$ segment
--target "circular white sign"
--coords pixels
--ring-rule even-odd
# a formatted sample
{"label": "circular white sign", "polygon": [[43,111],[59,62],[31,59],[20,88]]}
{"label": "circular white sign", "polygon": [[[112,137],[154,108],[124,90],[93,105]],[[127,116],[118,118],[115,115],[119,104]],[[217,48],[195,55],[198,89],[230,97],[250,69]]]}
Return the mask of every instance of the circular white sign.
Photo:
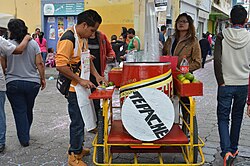
{"label": "circular white sign", "polygon": [[152,141],[157,140],[165,136],[171,129],[173,125],[174,121],[174,116],[175,116],[173,104],[167,95],[160,91],[154,88],[142,88],[130,94],[125,100],[122,107],[121,116],[123,125],[130,135],[139,140],[144,141]]}
{"label": "circular white sign", "polygon": [[45,4],[44,7],[44,15],[53,15],[55,10],[54,7],[54,5],[52,4]]}

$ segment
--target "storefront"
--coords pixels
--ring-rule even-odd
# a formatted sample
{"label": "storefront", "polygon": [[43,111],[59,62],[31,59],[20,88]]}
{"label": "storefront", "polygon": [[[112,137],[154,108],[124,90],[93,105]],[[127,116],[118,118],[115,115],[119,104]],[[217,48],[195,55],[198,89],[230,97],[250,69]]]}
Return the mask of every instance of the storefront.
{"label": "storefront", "polygon": [[198,0],[182,0],[180,3],[180,13],[184,13],[185,12],[189,14],[193,19],[194,20],[194,24],[196,31],[196,35],[200,40],[202,37],[202,33],[206,33],[208,29],[208,22],[210,9],[211,5],[211,1],[209,0],[202,0],[204,1]]}
{"label": "storefront", "polygon": [[209,19],[209,12],[199,9],[198,12],[198,22],[196,32],[198,33],[196,34],[199,40],[200,39],[202,38],[202,33],[206,33],[207,32],[208,22],[207,20]]}
{"label": "storefront", "polygon": [[76,22],[77,18],[75,17],[84,10],[84,1],[82,0],[71,0],[71,2],[69,2],[61,0],[49,0],[51,1],[45,0],[41,0],[42,6],[42,16],[43,27],[42,32],[43,30],[45,34],[45,38],[47,39],[48,48],[52,47],[55,51],[56,49],[57,41],[61,36],[67,28],[73,26]]}

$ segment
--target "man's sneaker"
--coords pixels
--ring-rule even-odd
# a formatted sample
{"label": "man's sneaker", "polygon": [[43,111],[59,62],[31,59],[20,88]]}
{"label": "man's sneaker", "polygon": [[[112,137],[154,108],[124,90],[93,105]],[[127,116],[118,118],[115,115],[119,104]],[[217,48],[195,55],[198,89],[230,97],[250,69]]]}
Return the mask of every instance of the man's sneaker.
{"label": "man's sneaker", "polygon": [[[82,152],[78,155],[82,158],[85,156],[91,155],[90,154],[90,149],[88,148],[82,148]],[[70,145],[70,143],[68,149],[69,151]],[[84,145],[85,144],[81,145],[84,146]],[[68,153],[68,151],[66,152]]]}
{"label": "man's sneaker", "polygon": [[230,152],[226,153],[226,155],[224,157],[224,161],[223,164],[224,162],[223,166],[233,166],[233,163],[234,157],[231,152]]}
{"label": "man's sneaker", "polygon": [[81,156],[79,155],[77,155],[72,152],[70,153],[72,154],[68,155],[68,165],[71,166],[87,166],[87,164],[83,162]]}
{"label": "man's sneaker", "polygon": [[20,142],[21,146],[26,147],[28,147],[29,146],[29,142]]}
{"label": "man's sneaker", "polygon": [[80,153],[81,158],[85,156],[91,155],[90,154],[90,149],[88,148],[83,148],[81,154]]}
{"label": "man's sneaker", "polygon": [[0,144],[0,153],[4,151],[5,149],[5,144]]}
{"label": "man's sneaker", "polygon": [[239,151],[237,150],[236,152],[232,154],[234,157],[235,159],[238,155]]}

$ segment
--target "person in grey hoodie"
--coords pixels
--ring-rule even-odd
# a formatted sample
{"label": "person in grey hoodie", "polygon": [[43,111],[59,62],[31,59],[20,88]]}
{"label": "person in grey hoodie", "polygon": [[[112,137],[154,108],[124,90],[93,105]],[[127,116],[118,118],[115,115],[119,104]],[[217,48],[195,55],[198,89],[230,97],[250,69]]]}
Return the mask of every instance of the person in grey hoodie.
{"label": "person in grey hoodie", "polygon": [[[249,66],[250,62],[250,33],[244,28],[244,24],[248,21],[247,16],[247,12],[243,6],[239,5],[235,5],[232,9],[230,13],[230,20],[233,26],[222,31],[222,34],[218,34],[215,44],[214,57],[214,66],[215,76],[218,84],[217,103],[217,112],[218,126],[220,138],[221,155],[224,159],[224,166],[231,165],[234,159],[238,154],[238,144],[240,132],[241,125],[243,117],[244,109],[246,103],[248,88],[248,83],[250,68]],[[229,130],[230,112],[231,114],[231,129],[229,133]]]}

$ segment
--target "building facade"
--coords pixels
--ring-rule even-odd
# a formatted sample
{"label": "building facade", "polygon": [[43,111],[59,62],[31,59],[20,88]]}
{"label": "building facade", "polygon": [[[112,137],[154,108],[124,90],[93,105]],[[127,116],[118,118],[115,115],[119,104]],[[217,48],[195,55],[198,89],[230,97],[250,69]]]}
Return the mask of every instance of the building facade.
{"label": "building facade", "polygon": [[209,16],[209,26],[208,26],[210,34],[211,33],[216,34],[220,32],[226,27],[228,26],[229,22],[229,17],[230,11],[232,7],[232,3],[234,3],[230,0],[213,0],[212,6],[211,8],[211,12]]}
{"label": "building facade", "polygon": [[209,15],[211,8],[211,1],[209,0],[180,0],[180,13],[184,13],[184,12],[188,14],[192,17],[194,21],[194,25],[196,29],[197,37],[200,39],[202,37],[202,33],[206,32],[207,31]]}
{"label": "building facade", "polygon": [[[140,19],[136,20],[133,18],[140,18],[135,16],[135,11],[138,11],[140,9],[136,9],[134,4],[138,0],[69,0],[49,0],[0,0],[1,3],[0,8],[0,12],[13,15],[17,18],[20,18],[24,20],[31,34],[38,28],[45,32],[45,37],[48,41],[48,47],[56,48],[56,44],[58,39],[63,32],[70,26],[76,23],[76,16],[81,12],[88,9],[92,9],[97,10],[104,20],[99,29],[105,33],[109,37],[113,34],[120,35],[121,31],[121,27],[135,27],[134,23],[135,21],[138,26]],[[140,31],[137,28],[136,31]]]}
{"label": "building facade", "polygon": [[41,1],[39,0],[0,0],[0,12],[10,14],[25,21],[26,25],[28,28],[29,33],[33,33],[37,27],[41,28],[42,27],[41,22]]}
{"label": "building facade", "polygon": [[76,16],[84,10],[84,2],[81,0],[71,0],[70,3],[66,0],[41,0],[41,20],[42,30],[45,34],[45,38],[47,39],[47,43],[48,47],[53,47],[55,51],[56,49],[57,41],[62,35],[66,29],[74,25],[76,22],[77,17]]}

